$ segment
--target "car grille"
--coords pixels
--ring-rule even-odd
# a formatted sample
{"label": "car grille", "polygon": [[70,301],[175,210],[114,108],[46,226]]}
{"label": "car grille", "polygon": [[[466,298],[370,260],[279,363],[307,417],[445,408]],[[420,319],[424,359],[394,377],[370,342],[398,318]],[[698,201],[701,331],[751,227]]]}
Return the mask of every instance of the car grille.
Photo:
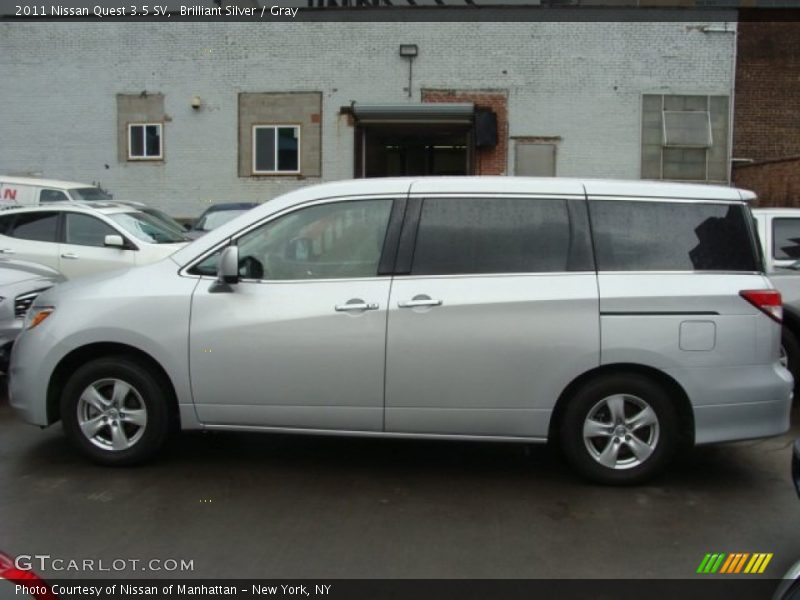
{"label": "car grille", "polygon": [[20,295],[15,298],[14,310],[16,318],[24,318],[37,296],[50,288],[44,288]]}

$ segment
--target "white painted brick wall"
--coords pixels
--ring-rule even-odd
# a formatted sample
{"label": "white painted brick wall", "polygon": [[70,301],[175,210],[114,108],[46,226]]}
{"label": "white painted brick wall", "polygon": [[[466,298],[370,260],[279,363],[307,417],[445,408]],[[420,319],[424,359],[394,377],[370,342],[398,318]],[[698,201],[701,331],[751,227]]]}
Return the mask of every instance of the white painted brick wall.
{"label": "white painted brick wall", "polygon": [[[119,198],[142,199],[179,216],[195,216],[209,200],[267,200],[284,191],[319,180],[287,178],[245,179],[237,177],[237,94],[241,91],[321,91],[323,95],[323,180],[343,179],[353,176],[353,131],[337,111],[351,102],[406,102],[407,62],[398,56],[399,43],[418,43],[412,101],[419,102],[421,88],[508,89],[511,136],[562,136],[557,158],[558,175],[638,178],[640,166],[640,94],[645,93],[730,94],[735,35],[722,33],[701,33],[686,23],[243,23],[118,24],[74,23],[0,23],[0,172],[39,172],[48,177],[100,182]],[[173,120],[165,125],[166,161],[162,164],[119,164],[116,154],[116,93],[136,93],[143,90],[165,93],[165,110]],[[194,94],[203,98],[203,110],[193,111],[189,101]]]}

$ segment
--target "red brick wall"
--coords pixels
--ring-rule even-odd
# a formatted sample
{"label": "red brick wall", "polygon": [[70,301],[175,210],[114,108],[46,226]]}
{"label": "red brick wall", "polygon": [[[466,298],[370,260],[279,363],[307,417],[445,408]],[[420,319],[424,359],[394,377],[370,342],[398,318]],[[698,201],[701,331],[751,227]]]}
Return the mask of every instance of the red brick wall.
{"label": "red brick wall", "polygon": [[759,197],[758,206],[800,207],[800,155],[796,157],[748,165],[737,166],[733,172],[734,184],[738,187],[755,191]]}
{"label": "red brick wall", "polygon": [[506,92],[490,91],[433,90],[422,90],[422,102],[473,102],[477,108],[488,108],[497,114],[498,142],[494,148],[477,149],[475,160],[475,173],[481,175],[505,175],[507,171],[508,141],[508,101]]}
{"label": "red brick wall", "polygon": [[734,118],[734,157],[761,161],[800,155],[800,22],[745,22],[738,22],[737,49],[737,63]]}

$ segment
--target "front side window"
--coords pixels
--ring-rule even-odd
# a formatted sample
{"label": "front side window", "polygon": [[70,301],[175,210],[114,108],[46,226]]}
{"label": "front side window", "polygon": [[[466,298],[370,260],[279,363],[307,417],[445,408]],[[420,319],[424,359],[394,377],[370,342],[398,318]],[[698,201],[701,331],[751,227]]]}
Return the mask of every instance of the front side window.
{"label": "front side window", "polygon": [[443,198],[425,200],[422,208],[411,274],[416,275],[507,273],[534,273],[567,271],[570,251],[570,226],[566,200],[488,198],[474,199]]}
{"label": "front side window", "polygon": [[779,218],[773,220],[773,258],[780,260],[796,260],[800,259],[800,219],[788,218]]}
{"label": "front side window", "polygon": [[[338,202],[313,206],[297,210],[267,223],[244,235],[237,240],[241,276],[248,279],[283,280],[288,281],[345,278],[376,277],[393,200],[387,199]],[[190,270],[192,274],[215,275],[219,251]]]}
{"label": "front side window", "polygon": [[40,203],[57,202],[62,202],[70,200],[65,193],[61,191],[57,190],[47,189],[41,189],[39,199]]}
{"label": "front side window", "polygon": [[295,125],[286,126],[256,125],[253,129],[253,166],[252,170],[254,174],[300,173],[300,127]]}
{"label": "front side window", "polygon": [[744,206],[738,204],[678,203],[646,201],[627,201],[598,200],[589,202],[598,270],[603,271],[736,271],[752,272],[760,270],[758,255],[747,224],[748,212]]}
{"label": "front side window", "polygon": [[58,213],[54,212],[32,212],[17,215],[13,225],[7,235],[17,238],[35,241],[50,242],[57,242]]}
{"label": "front side window", "polygon": [[65,235],[65,242],[69,244],[100,247],[105,247],[105,235],[119,235],[118,232],[107,224],[96,218],[91,216],[76,213],[72,214],[66,214]]}
{"label": "front side window", "polygon": [[128,125],[128,160],[159,160],[163,158],[162,139],[162,123],[136,123]]}

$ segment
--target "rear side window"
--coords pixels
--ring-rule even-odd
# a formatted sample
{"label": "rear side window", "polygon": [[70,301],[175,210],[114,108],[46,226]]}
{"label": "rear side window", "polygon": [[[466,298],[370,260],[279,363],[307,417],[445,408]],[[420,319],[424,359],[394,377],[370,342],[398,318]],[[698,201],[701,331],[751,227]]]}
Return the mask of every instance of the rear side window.
{"label": "rear side window", "polygon": [[[561,272],[580,269],[569,264],[571,235],[567,200],[515,198],[436,198],[424,200],[418,230],[411,275],[514,273]],[[591,270],[591,264],[582,266]]]}
{"label": "rear side window", "polygon": [[57,236],[58,212],[32,212],[19,214],[7,235],[17,238],[45,242],[57,242]]}
{"label": "rear side window", "polygon": [[748,216],[744,206],[737,204],[683,203],[640,201],[619,201],[604,200],[589,202],[598,268],[602,271],[759,271],[759,263],[747,220]]}
{"label": "rear side window", "polygon": [[788,218],[779,218],[773,220],[773,258],[781,260],[795,260],[800,259],[800,219]]}
{"label": "rear side window", "polygon": [[13,222],[15,215],[10,215],[0,216],[0,234],[8,235],[8,230],[10,226]]}

